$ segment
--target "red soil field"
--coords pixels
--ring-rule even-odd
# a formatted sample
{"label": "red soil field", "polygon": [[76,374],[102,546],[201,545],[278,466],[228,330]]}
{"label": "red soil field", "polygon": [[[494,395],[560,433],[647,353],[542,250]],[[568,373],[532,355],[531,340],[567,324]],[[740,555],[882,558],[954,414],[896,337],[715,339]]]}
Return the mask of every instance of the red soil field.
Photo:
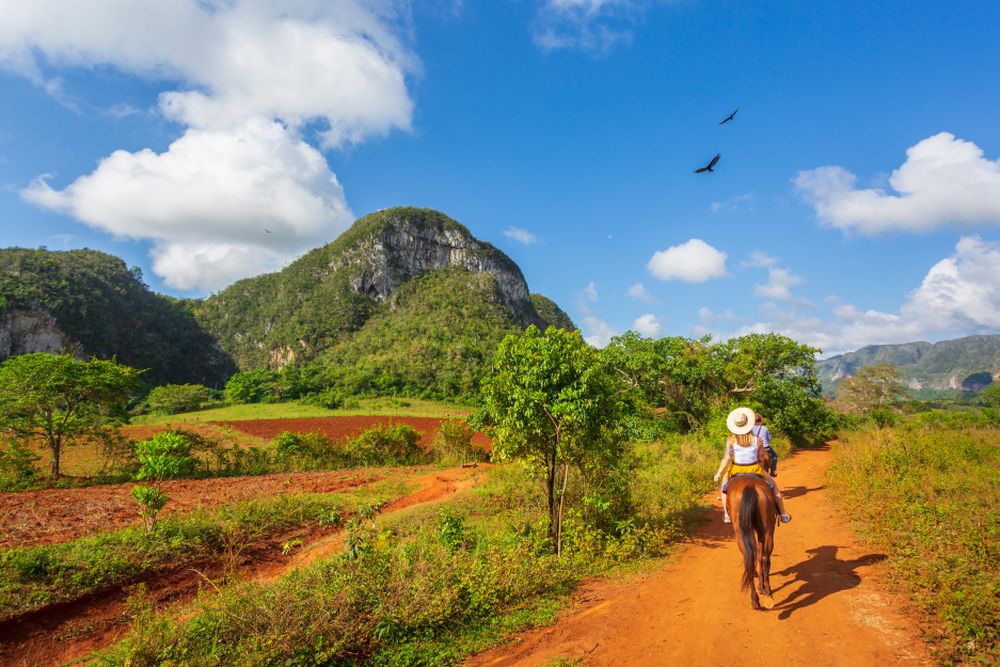
{"label": "red soil field", "polygon": [[[75,488],[0,493],[0,548],[58,543],[139,523],[137,504],[131,496],[132,483]],[[384,478],[388,470],[359,469],[346,471],[282,473],[257,476],[180,480],[165,483],[164,489],[170,499],[163,514],[180,513],[263,496],[303,492],[329,493],[343,491]]]}
{"label": "red soil field", "polygon": [[[389,425],[401,424],[411,426],[421,434],[420,444],[429,448],[436,433],[444,420],[438,418],[379,416],[345,416],[337,417],[278,419],[267,419],[243,421],[210,422],[217,425],[224,426],[261,438],[270,439],[285,431],[297,433],[322,433],[336,442],[341,442],[354,437],[378,424]],[[489,451],[490,439],[484,434],[477,431],[472,438],[472,443]]]}

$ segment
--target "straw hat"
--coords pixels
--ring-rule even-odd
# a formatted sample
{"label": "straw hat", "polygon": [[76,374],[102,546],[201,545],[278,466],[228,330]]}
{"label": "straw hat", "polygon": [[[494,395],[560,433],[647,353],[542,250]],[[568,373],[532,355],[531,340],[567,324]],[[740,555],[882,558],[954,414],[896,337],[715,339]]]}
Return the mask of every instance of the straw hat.
{"label": "straw hat", "polygon": [[730,412],[726,420],[729,431],[736,435],[740,435],[748,433],[752,430],[755,420],[755,412],[749,408],[743,407],[739,407]]}

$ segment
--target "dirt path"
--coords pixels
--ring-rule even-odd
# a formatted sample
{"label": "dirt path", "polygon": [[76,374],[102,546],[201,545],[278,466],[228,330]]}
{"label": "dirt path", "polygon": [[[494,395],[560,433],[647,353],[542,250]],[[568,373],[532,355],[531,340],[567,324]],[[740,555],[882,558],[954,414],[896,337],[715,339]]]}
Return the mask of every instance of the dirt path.
{"label": "dirt path", "polygon": [[[90,596],[82,600],[56,605],[0,624],[0,666],[58,665],[81,657],[111,644],[123,635],[128,626],[127,605],[130,587],[124,589],[120,587]],[[291,531],[254,545],[242,553],[236,576],[240,580],[271,581],[342,549],[343,530],[310,527]],[[179,604],[192,599],[203,587],[214,587],[226,574],[223,561],[212,561],[173,570],[153,573],[144,580],[147,600],[157,608]],[[413,471],[404,469],[400,478],[419,484],[415,491],[391,501],[382,510],[382,515],[421,504],[442,502],[458,491],[473,486],[480,477],[481,471],[475,468],[452,468],[414,476]],[[284,553],[282,545],[293,539],[301,540],[303,546],[290,553]]]}
{"label": "dirt path", "polygon": [[782,463],[777,480],[784,490],[793,522],[778,529],[772,563],[773,610],[756,612],[750,608],[749,596],[738,589],[742,564],[730,527],[724,524],[717,508],[679,556],[654,574],[629,581],[595,581],[583,588],[574,604],[553,627],[527,633],[506,646],[470,659],[469,666],[547,665],[563,657],[591,665],[805,665],[809,667],[933,665],[914,622],[899,612],[902,600],[888,592],[882,583],[885,555],[859,546],[844,519],[833,510],[823,475],[830,461],[830,448],[804,451]]}

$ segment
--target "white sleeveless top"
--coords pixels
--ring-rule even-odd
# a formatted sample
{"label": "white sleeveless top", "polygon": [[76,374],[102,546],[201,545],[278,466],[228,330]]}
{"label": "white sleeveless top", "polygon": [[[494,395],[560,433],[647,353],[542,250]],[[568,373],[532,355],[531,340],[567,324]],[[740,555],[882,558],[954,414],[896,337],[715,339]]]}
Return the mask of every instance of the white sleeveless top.
{"label": "white sleeveless top", "polygon": [[744,446],[740,445],[735,439],[730,440],[730,444],[733,452],[733,462],[738,465],[752,465],[758,462],[758,440],[756,435],[752,440],[750,445]]}

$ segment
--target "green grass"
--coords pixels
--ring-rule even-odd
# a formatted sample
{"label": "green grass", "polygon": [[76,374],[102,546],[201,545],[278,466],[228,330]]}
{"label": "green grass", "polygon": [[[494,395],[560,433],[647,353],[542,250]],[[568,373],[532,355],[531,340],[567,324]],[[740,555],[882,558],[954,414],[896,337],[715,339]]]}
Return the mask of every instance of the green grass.
{"label": "green grass", "polygon": [[227,566],[234,565],[242,552],[253,544],[289,529],[319,524],[339,524],[343,515],[403,494],[409,490],[399,483],[380,482],[348,493],[283,495],[262,498],[221,507],[210,511],[199,510],[162,519],[151,534],[137,526],[87,537],[60,544],[11,549],[0,552],[0,620],[52,604],[72,600],[108,587],[126,584],[154,570],[166,568],[172,569],[206,559],[229,558]]}
{"label": "green grass", "polygon": [[1000,449],[997,444],[999,432],[994,429],[955,429],[906,426],[851,434],[836,449],[829,476],[845,512],[855,518],[862,537],[890,554],[890,572],[924,615],[924,630],[939,661],[944,664],[995,664],[998,659],[997,639],[1000,611]]}
{"label": "green grass", "polygon": [[334,410],[296,402],[235,405],[194,412],[171,415],[144,415],[132,418],[135,424],[161,424],[221,421],[241,421],[263,419],[280,419],[349,416],[384,416],[440,418],[463,417],[471,413],[472,408],[464,405],[412,398],[383,398],[357,399],[358,407]]}

